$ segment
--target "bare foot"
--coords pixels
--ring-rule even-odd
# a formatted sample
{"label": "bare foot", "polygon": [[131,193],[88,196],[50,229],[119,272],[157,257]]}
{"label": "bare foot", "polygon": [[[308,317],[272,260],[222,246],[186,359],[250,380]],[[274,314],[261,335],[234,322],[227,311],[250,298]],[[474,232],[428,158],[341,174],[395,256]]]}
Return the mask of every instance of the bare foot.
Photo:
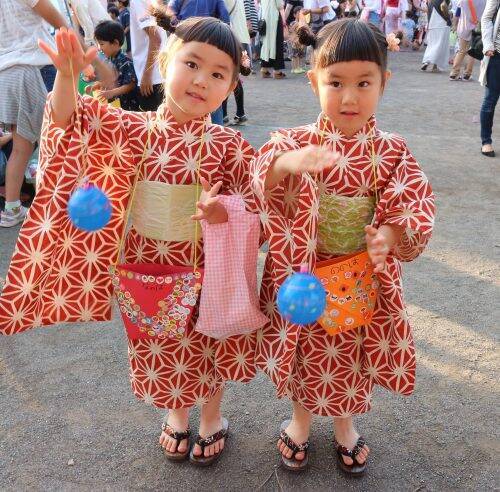
{"label": "bare foot", "polygon": [[[209,419],[205,417],[200,419],[199,435],[204,439],[218,432],[223,428],[222,417],[220,413],[219,414]],[[209,445],[204,448],[203,457],[209,457],[218,454],[223,450],[225,443],[225,438],[221,438],[221,439]],[[193,450],[193,456],[202,456],[202,447],[195,443]]]}
{"label": "bare foot", "polygon": [[[360,436],[356,431],[353,425],[352,419],[351,417],[345,418],[338,418],[334,418],[335,436],[338,443],[351,450],[354,448]],[[361,449],[359,453],[355,458],[357,463],[361,465],[366,462],[370,450],[366,444]],[[351,465],[354,463],[352,458],[342,455],[345,465]]]}
{"label": "bare foot", "polygon": [[493,151],[493,147],[492,144],[486,144],[482,146],[482,152],[489,152]]}
{"label": "bare foot", "polygon": [[[308,440],[310,432],[311,420],[312,417],[310,412],[304,409],[301,405],[296,402],[292,402],[293,406],[293,414],[290,423],[285,431],[298,446]],[[279,438],[277,446],[283,456],[289,459],[293,456],[293,451]],[[305,459],[305,452],[301,451],[296,453],[294,458],[299,461]]]}
{"label": "bare foot", "polygon": [[[172,429],[175,432],[184,432],[188,429],[189,415],[189,408],[183,408],[181,409],[169,410],[168,414],[167,423]],[[163,431],[160,436],[159,443],[165,450],[171,453],[177,452],[181,454],[186,452],[188,448],[188,439],[183,439],[178,445],[176,440]]]}
{"label": "bare foot", "polygon": [[[222,418],[220,410],[220,405],[223,395],[223,390],[221,390],[210,400],[206,404],[202,406],[200,414],[200,420],[199,435],[204,439],[220,431],[223,427]],[[208,457],[215,455],[221,452],[224,447],[225,442],[225,438],[223,438],[209,445],[204,448],[203,456]],[[193,448],[193,456],[202,456],[202,451],[201,446],[195,444]]]}

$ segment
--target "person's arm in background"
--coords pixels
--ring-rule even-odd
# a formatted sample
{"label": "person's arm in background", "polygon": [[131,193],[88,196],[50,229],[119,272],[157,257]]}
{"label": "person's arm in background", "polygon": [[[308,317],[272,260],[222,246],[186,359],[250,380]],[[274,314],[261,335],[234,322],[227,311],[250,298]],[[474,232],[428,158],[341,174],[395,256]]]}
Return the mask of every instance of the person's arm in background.
{"label": "person's arm in background", "polygon": [[143,28],[148,38],[148,53],[144,72],[141,81],[139,81],[140,86],[139,87],[141,94],[146,97],[153,93],[152,77],[155,64],[156,57],[161,45],[161,37],[157,26],[151,26]]}
{"label": "person's arm in background", "polygon": [[7,133],[9,132],[4,133],[0,131],[0,148],[1,148],[7,144],[8,142],[12,140],[12,133]]}
{"label": "person's arm in background", "polygon": [[493,31],[494,27],[493,22],[493,17],[498,7],[498,0],[487,0],[485,8],[481,20],[481,31],[483,46],[483,52],[485,56],[492,57],[494,54],[494,35]]}
{"label": "person's arm in background", "polygon": [[61,13],[54,7],[50,0],[39,0],[36,5],[31,9],[56,29],[58,29],[61,27],[67,27],[67,23],[65,19]]}

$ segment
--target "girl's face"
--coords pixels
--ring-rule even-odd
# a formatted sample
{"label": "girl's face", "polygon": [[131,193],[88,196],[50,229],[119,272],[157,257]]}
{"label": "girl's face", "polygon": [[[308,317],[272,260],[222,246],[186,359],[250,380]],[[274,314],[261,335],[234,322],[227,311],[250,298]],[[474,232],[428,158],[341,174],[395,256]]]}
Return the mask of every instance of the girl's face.
{"label": "girl's face", "polygon": [[337,62],[325,68],[316,68],[307,73],[314,93],[318,96],[322,110],[334,124],[338,128],[347,136],[352,136],[363,127],[371,116],[375,113],[386,82],[390,77],[390,72],[386,72],[383,76],[379,66],[375,62],[363,61]]}
{"label": "girl's face", "polygon": [[165,83],[167,104],[177,121],[181,123],[203,116],[216,110],[234,89],[237,83],[233,81],[234,65],[229,55],[215,47],[206,43],[194,42],[183,43],[168,63]]}

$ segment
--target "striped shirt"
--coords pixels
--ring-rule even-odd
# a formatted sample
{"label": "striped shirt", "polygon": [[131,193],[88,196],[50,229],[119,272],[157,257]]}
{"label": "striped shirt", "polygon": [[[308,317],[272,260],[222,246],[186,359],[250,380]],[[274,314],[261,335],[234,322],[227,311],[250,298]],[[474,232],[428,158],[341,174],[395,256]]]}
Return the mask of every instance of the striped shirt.
{"label": "striped shirt", "polygon": [[253,31],[257,31],[258,27],[258,17],[257,10],[255,5],[254,0],[244,0],[245,13],[246,19],[251,25]]}

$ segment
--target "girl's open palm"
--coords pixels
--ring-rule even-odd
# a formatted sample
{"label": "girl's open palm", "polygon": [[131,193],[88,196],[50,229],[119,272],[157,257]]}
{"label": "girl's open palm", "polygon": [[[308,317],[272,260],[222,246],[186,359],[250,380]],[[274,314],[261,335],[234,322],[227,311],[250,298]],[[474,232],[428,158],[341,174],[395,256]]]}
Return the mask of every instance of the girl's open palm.
{"label": "girl's open palm", "polygon": [[282,156],[286,161],[286,169],[290,174],[299,175],[305,172],[308,172],[312,174],[317,174],[333,166],[340,156],[339,154],[318,146],[309,145],[298,150],[288,152]]}
{"label": "girl's open palm", "polygon": [[224,207],[219,201],[218,194],[222,186],[222,181],[217,182],[212,188],[206,179],[200,178],[203,190],[199,200],[196,204],[198,210],[197,210],[196,214],[191,217],[194,220],[202,220],[204,219],[211,223],[223,222],[228,219]]}
{"label": "girl's open palm", "polygon": [[91,47],[84,53],[76,34],[73,30],[62,27],[56,32],[55,39],[57,50],[55,51],[47,44],[40,39],[38,43],[40,47],[51,59],[57,70],[63,75],[68,77],[73,76],[75,77],[96,58],[97,50],[95,47]]}

